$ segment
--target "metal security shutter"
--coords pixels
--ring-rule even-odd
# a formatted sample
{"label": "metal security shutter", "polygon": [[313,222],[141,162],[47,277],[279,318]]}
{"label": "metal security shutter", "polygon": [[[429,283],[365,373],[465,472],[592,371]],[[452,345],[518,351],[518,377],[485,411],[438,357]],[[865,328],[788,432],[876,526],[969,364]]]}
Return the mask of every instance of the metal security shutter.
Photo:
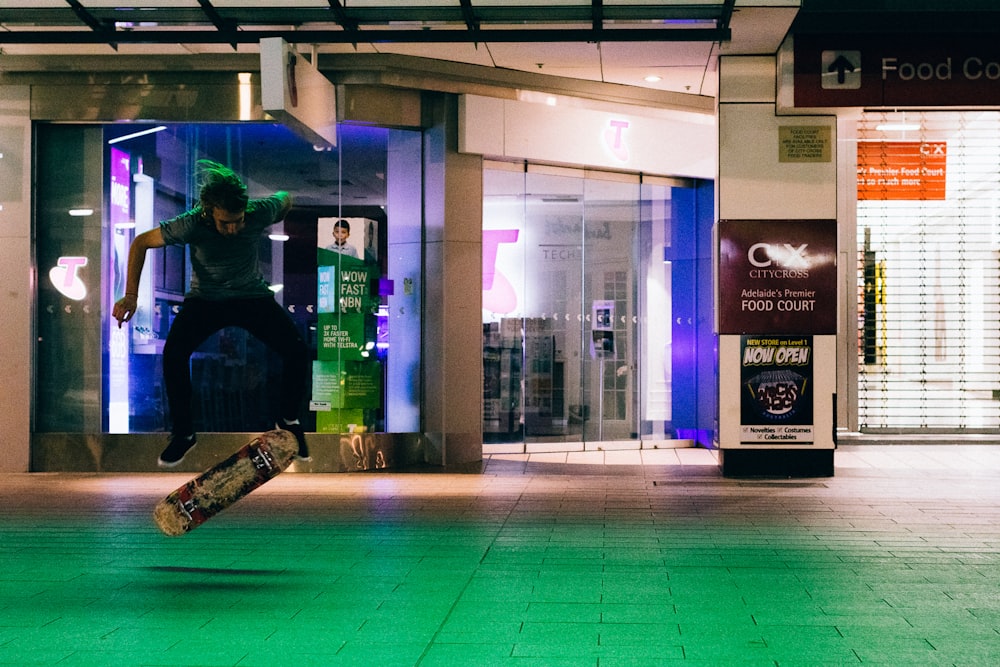
{"label": "metal security shutter", "polygon": [[858,417],[863,432],[1000,433],[1000,307],[1000,114],[994,111],[947,112],[866,113],[859,122],[857,230],[858,246]]}

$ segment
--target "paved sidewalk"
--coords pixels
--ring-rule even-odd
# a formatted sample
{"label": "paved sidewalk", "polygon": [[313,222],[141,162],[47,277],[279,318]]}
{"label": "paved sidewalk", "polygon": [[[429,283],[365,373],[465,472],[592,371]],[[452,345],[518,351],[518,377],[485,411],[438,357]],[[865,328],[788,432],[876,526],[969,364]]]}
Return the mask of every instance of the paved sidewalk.
{"label": "paved sidewalk", "polygon": [[633,464],[618,455],[576,463],[506,456],[490,456],[482,473],[285,474],[188,536],[170,539],[159,534],[149,518],[153,503],[188,478],[187,474],[9,474],[0,492],[0,665],[378,665],[463,666],[824,665],[1000,665],[1000,447],[967,445],[949,447],[857,445],[838,450],[836,477],[808,479],[724,479],[709,451],[683,452],[675,464]]}

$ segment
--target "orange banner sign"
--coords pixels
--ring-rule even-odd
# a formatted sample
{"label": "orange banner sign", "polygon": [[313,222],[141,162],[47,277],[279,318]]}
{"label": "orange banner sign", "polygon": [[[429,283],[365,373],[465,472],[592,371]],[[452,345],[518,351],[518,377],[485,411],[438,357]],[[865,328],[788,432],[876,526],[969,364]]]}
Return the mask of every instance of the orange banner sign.
{"label": "orange banner sign", "polygon": [[947,142],[872,142],[862,141],[858,143],[857,160],[857,200],[944,200],[946,196],[946,166]]}

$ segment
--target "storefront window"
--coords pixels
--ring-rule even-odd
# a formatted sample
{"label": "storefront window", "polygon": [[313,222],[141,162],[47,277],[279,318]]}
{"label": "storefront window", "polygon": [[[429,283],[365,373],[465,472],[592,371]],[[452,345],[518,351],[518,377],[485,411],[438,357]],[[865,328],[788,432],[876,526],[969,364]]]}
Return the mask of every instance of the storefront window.
{"label": "storefront window", "polygon": [[944,432],[995,433],[1000,431],[1000,226],[997,221],[1000,186],[1000,116],[997,112],[972,111],[964,112],[869,112],[858,123],[857,176],[857,355],[858,373],[857,400],[858,429],[869,432]]}
{"label": "storefront window", "polygon": [[[393,227],[391,209],[409,209],[419,194],[419,152],[402,160],[417,175],[399,173],[400,159],[388,157],[403,150],[419,151],[419,133],[364,127],[341,127],[337,147],[326,149],[309,144],[281,125],[244,123],[159,125],[42,125],[37,128],[36,260],[39,272],[36,371],[36,432],[158,432],[169,428],[160,357],[166,335],[188,288],[191,261],[182,246],[148,252],[135,318],[119,329],[110,307],[123,294],[128,248],[136,234],[197,205],[196,160],[207,158],[228,165],[244,178],[252,198],[287,189],[296,206],[260,243],[259,256],[265,280],[311,346],[314,359],[308,405],[301,406],[307,429],[321,432],[418,431],[413,419],[398,417],[387,425],[387,405],[411,406],[397,414],[418,414],[417,383],[385,378],[396,369],[419,368],[419,347],[410,343],[419,326],[420,306],[398,309],[411,315],[390,323],[389,304],[395,293],[387,253],[395,234],[412,237],[412,219]],[[191,358],[195,424],[197,431],[258,431],[273,427],[281,371],[280,360],[244,330],[233,328],[212,335]],[[336,229],[349,225],[348,254],[331,251]],[[406,336],[407,344],[392,348],[395,327]],[[419,271],[419,265],[402,267],[406,276]],[[398,184],[390,184],[386,173],[397,173]]]}
{"label": "storefront window", "polygon": [[[484,440],[488,443],[582,443],[676,438],[672,375],[675,361],[672,349],[675,316],[673,291],[689,281],[673,282],[671,245],[676,224],[671,185],[642,184],[637,176],[496,163],[485,172],[483,240],[484,376]],[[693,239],[694,217],[679,221]],[[685,321],[695,301],[681,298]]]}

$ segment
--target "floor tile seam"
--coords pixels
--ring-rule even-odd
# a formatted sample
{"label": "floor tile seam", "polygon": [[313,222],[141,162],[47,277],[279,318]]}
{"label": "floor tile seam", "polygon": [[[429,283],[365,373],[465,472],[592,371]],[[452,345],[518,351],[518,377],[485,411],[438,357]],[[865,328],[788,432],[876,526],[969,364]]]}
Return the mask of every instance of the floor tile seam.
{"label": "floor tile seam", "polygon": [[483,551],[476,567],[470,571],[461,588],[454,597],[447,611],[429,639],[414,667],[418,667],[425,660],[440,636],[444,633],[448,623],[460,602],[472,585],[480,579],[478,575],[492,550],[497,544],[499,538],[504,532],[517,505],[524,496],[524,488],[518,495],[517,500],[508,507],[499,526],[495,527],[490,543]]}

